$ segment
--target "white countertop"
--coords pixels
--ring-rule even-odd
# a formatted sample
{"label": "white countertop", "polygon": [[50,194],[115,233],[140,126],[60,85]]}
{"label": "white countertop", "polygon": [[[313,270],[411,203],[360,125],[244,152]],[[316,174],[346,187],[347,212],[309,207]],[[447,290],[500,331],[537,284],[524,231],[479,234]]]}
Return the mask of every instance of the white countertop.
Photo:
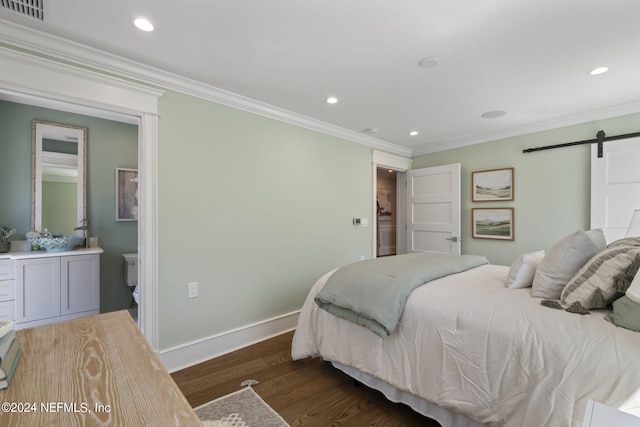
{"label": "white countertop", "polygon": [[103,253],[103,249],[99,247],[91,247],[89,248],[79,248],[68,251],[14,251],[0,254],[0,259],[14,259],[37,258],[51,257],[68,256],[81,255],[98,254]]}

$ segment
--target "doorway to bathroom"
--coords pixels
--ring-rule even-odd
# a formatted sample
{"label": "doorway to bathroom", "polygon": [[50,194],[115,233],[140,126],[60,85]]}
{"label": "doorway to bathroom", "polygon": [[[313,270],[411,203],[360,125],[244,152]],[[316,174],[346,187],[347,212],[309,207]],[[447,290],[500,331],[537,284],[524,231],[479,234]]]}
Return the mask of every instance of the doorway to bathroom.
{"label": "doorway to bathroom", "polygon": [[377,231],[376,242],[376,256],[380,257],[396,255],[397,218],[398,214],[397,203],[397,189],[396,191],[397,172],[391,169],[385,168],[377,168],[376,191],[376,227]]}
{"label": "doorway to bathroom", "polygon": [[[0,94],[0,151],[14,160],[5,165],[0,172],[3,181],[12,183],[0,189],[0,200],[11,201],[0,205],[0,218],[17,231],[15,241],[24,241],[28,232],[46,230],[57,235],[76,235],[77,227],[87,225],[81,237],[89,237],[92,246],[98,246],[104,251],[100,257],[100,312],[108,312],[131,308],[132,294],[123,273],[121,253],[138,252],[137,196],[136,188],[132,188],[129,205],[134,213],[129,220],[117,220],[117,188],[115,184],[118,168],[125,167],[138,171],[138,125],[27,103],[7,100]],[[57,150],[73,151],[68,146],[69,130],[84,129],[82,148],[80,166],[70,166],[68,159]],[[37,153],[32,151],[34,132],[34,120],[42,149]],[[137,275],[128,279],[135,288]],[[137,187],[137,181],[128,183]]]}
{"label": "doorway to bathroom", "polygon": [[[6,101],[58,110],[133,125],[137,131],[139,177],[139,220],[130,232],[138,239],[137,246],[124,251],[138,251],[140,264],[138,279],[142,295],[139,316],[139,325],[145,337],[154,349],[158,349],[157,322],[157,229],[155,184],[157,180],[157,154],[158,100],[163,91],[103,75],[98,75],[94,72],[17,51],[3,51],[0,55],[0,67],[4,71],[0,77],[0,98]],[[112,188],[115,171],[111,168],[107,184]],[[113,254],[114,260],[122,266],[122,253]],[[119,283],[125,287],[122,271],[119,267]],[[94,228],[93,233],[100,235],[102,231]],[[7,82],[5,76],[11,76],[11,82]],[[114,198],[108,198],[113,207]],[[110,221],[116,218],[112,215]]]}

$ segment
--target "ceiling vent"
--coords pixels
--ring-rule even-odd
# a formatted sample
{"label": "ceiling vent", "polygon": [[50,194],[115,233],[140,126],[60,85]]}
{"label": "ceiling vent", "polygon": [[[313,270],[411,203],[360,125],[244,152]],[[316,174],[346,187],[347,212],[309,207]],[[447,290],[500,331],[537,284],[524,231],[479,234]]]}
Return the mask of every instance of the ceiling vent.
{"label": "ceiling vent", "polygon": [[36,19],[43,21],[44,19],[44,5],[43,7],[44,0],[0,0],[0,4],[2,7],[20,15]]}

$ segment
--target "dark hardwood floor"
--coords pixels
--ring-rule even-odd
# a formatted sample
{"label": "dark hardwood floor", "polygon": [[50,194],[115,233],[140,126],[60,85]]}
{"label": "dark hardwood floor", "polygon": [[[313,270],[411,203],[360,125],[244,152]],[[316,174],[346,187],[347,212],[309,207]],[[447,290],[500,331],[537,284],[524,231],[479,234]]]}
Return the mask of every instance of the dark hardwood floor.
{"label": "dark hardwood floor", "polygon": [[252,388],[292,426],[416,426],[441,427],[438,423],[416,413],[407,406],[390,402],[379,392],[362,385],[356,386],[350,377],[318,358],[292,361],[290,354],[293,333],[291,332],[173,373],[173,378],[192,406],[196,407],[211,400],[240,389],[242,381],[250,379],[260,381]]}

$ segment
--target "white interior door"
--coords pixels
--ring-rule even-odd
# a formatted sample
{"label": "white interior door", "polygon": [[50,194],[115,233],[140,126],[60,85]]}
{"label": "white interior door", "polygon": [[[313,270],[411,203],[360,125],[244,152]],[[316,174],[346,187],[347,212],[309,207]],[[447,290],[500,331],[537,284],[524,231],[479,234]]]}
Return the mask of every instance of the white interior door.
{"label": "white interior door", "polygon": [[592,143],[591,150],[591,228],[602,228],[608,243],[623,237],[630,222],[633,211],[640,208],[640,155],[640,137],[620,140],[603,142],[603,158],[597,158],[597,145]]}
{"label": "white interior door", "polygon": [[460,215],[460,163],[407,171],[407,252],[429,252],[457,254],[461,254]]}

